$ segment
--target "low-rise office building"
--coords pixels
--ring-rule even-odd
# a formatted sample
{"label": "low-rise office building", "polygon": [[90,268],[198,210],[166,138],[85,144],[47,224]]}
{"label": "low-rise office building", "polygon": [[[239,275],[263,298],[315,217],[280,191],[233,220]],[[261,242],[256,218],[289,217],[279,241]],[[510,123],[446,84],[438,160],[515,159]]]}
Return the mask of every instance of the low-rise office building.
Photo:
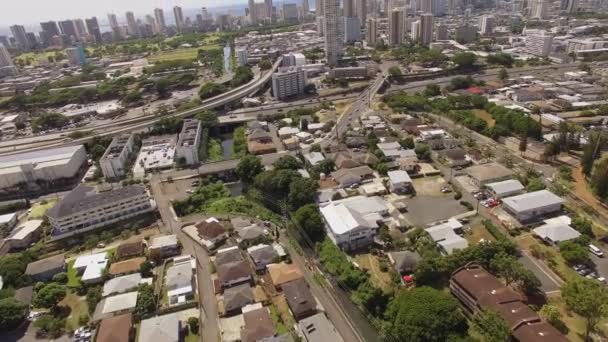
{"label": "low-rise office building", "polygon": [[512,215],[519,221],[523,223],[541,219],[547,215],[556,213],[560,211],[565,200],[547,190],[541,190],[535,192],[509,197],[503,199],[503,208]]}
{"label": "low-rise office building", "polygon": [[124,134],[114,138],[102,157],[99,162],[103,174],[106,179],[115,179],[123,177],[127,172],[127,164],[133,152],[133,134]]}
{"label": "low-rise office building", "polygon": [[469,167],[467,170],[473,184],[480,188],[487,184],[506,180],[512,177],[513,172],[507,168],[497,163],[488,163]]}
{"label": "low-rise office building", "polygon": [[154,205],[144,186],[138,185],[133,185],[98,193],[95,188],[84,185],[79,185],[46,213],[52,227],[51,236],[52,240],[58,240],[113,224],[123,220],[153,211]]}
{"label": "low-rise office building", "polygon": [[182,129],[178,139],[176,150],[176,156],[177,160],[182,159],[186,165],[195,165],[199,163],[199,151],[201,136],[201,123],[199,120],[191,119],[184,120]]}

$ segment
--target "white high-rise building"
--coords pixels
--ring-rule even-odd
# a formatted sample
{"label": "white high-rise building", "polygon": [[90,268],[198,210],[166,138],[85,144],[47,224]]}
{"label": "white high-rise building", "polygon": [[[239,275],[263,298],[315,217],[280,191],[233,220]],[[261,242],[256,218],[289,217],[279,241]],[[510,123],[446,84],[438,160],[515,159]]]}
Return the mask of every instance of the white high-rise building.
{"label": "white high-rise building", "polygon": [[402,44],[405,40],[405,8],[397,8],[390,11],[389,20],[389,30],[388,35],[389,41],[389,45],[393,45],[391,46]]}
{"label": "white high-rise building", "polygon": [[156,30],[160,33],[164,33],[166,29],[166,26],[164,14],[163,10],[157,7],[154,11],[155,18],[156,24]]}
{"label": "white high-rise building", "polygon": [[112,141],[99,161],[100,167],[103,174],[106,179],[117,179],[123,177],[128,171],[127,166],[129,159],[133,156],[131,155],[134,151],[133,146],[133,141],[134,139],[132,134],[124,134],[119,136],[114,137]]}
{"label": "white high-rise building", "polygon": [[433,40],[434,18],[433,14],[429,13],[425,13],[420,16],[420,43],[425,46],[428,46]]}
{"label": "white high-rise building", "polygon": [[366,30],[366,38],[367,46],[371,47],[375,47],[377,43],[378,32],[377,31],[377,22],[376,18],[372,17],[371,17],[367,19]]}
{"label": "white high-rise building", "polygon": [[174,6],[173,8],[173,12],[174,14],[176,27],[178,32],[182,32],[185,26],[184,23],[184,18],[182,8],[178,6]]}
{"label": "white high-rise building", "polygon": [[342,55],[343,51],[343,39],[342,24],[343,22],[340,15],[340,0],[323,0],[324,8],[324,13],[325,23],[324,27],[325,47],[325,51],[327,60],[327,64],[331,67],[336,66],[338,61]]}
{"label": "white high-rise building", "polygon": [[182,129],[179,135],[175,153],[176,153],[176,160],[183,159],[186,165],[194,165],[199,163],[199,150],[202,133],[201,121],[194,119],[184,119]]}
{"label": "white high-rise building", "polygon": [[413,41],[418,41],[420,40],[421,28],[421,22],[420,20],[416,20],[411,23],[410,39]]}
{"label": "white high-rise building", "polygon": [[307,79],[306,78],[306,72],[299,66],[292,66],[288,67],[283,67],[279,68],[278,72],[273,73],[272,78],[272,89],[274,97],[280,100],[293,96],[303,94],[305,89]]}
{"label": "white high-rise building", "polygon": [[548,33],[544,31],[526,31],[525,46],[526,51],[530,54],[541,57],[546,57],[550,54],[552,46],[553,38],[553,34]]}
{"label": "white high-rise building", "polygon": [[548,10],[549,4],[548,0],[532,0],[532,4],[530,12],[530,17],[534,19],[546,19],[548,14]]}
{"label": "white high-rise building", "polygon": [[236,50],[236,56],[240,67],[248,64],[248,52],[246,48],[239,48],[237,49]]}
{"label": "white high-rise building", "polygon": [[0,67],[9,67],[13,66],[13,63],[10,55],[7,49],[4,45],[0,43]]}
{"label": "white high-rise building", "polygon": [[137,23],[133,12],[129,11],[127,12],[126,13],[126,19],[127,23],[128,35],[132,37],[137,37],[139,36],[139,32]]}
{"label": "white high-rise building", "polygon": [[322,16],[318,16],[317,18],[316,16],[316,24],[317,32],[319,36],[324,36],[325,19],[326,18]]}
{"label": "white high-rise building", "polygon": [[495,20],[494,16],[490,15],[483,15],[480,20],[480,34],[483,35],[492,34],[494,31],[495,24]]}

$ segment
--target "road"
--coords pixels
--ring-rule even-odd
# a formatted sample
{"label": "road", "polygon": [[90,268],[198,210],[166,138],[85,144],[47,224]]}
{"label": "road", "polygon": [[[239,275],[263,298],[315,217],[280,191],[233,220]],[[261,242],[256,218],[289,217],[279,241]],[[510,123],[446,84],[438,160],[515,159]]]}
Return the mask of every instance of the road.
{"label": "road", "polygon": [[200,318],[203,341],[208,342],[220,341],[219,318],[214,288],[211,279],[211,273],[209,269],[210,259],[207,251],[181,231],[181,224],[175,216],[168,198],[163,193],[161,178],[157,175],[153,175],[150,184],[151,190],[155,198],[160,215],[164,224],[163,230],[167,233],[176,234],[183,247],[183,253],[195,256],[197,261],[197,278],[198,294],[200,306]]}

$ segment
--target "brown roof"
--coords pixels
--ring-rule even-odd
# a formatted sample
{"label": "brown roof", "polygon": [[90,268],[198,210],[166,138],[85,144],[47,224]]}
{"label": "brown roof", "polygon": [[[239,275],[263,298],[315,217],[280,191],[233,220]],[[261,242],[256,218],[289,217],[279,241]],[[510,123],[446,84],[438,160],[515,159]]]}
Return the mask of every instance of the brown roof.
{"label": "brown roof", "polygon": [[55,256],[50,257],[30,263],[28,264],[26,269],[25,274],[30,275],[35,275],[46,272],[52,270],[56,270],[61,268],[65,266],[65,258],[63,254],[60,254]]}
{"label": "brown roof", "polygon": [[295,264],[278,263],[280,264],[271,264],[267,266],[268,272],[272,281],[275,286],[280,287],[281,285],[294,280],[302,278],[303,276],[301,272]]}
{"label": "brown roof", "polygon": [[142,263],[146,261],[146,257],[139,257],[111,264],[109,271],[109,274],[113,275],[138,272]]}
{"label": "brown roof", "polygon": [[525,324],[516,329],[512,334],[516,341],[521,342],[567,342],[570,340],[568,338],[561,334],[558,330],[548,323],[544,322],[529,324]]}
{"label": "brown roof", "polygon": [[490,304],[490,307],[494,310],[504,319],[511,330],[518,326],[522,324],[533,322],[539,322],[540,318],[537,313],[532,310],[526,305],[520,301],[511,302],[500,304]]}
{"label": "brown roof", "polygon": [[244,320],[244,327],[241,331],[241,338],[242,342],[254,342],[264,338],[276,335],[276,330],[273,324],[267,309],[265,308],[261,308],[259,309],[250,311],[243,314]]}
{"label": "brown roof", "polygon": [[235,262],[220,265],[217,270],[219,282],[222,284],[235,280],[246,277],[251,276],[251,270],[247,261],[243,260]]}
{"label": "brown roof", "polygon": [[452,277],[452,281],[457,283],[472,297],[481,305],[485,307],[494,303],[504,303],[516,301],[521,301],[522,297],[517,293],[504,285],[494,276],[479,266],[474,266],[470,267],[464,267],[456,271]]}
{"label": "brown roof", "polygon": [[285,297],[290,308],[296,318],[302,318],[304,315],[314,313],[316,308],[316,302],[311,292],[308,284],[304,278],[302,278],[283,284],[282,287]]}
{"label": "brown roof", "polygon": [[32,300],[33,294],[33,286],[26,286],[28,287],[23,287],[16,290],[14,294],[14,298],[23,303],[27,305],[30,305]]}
{"label": "brown roof", "polygon": [[116,251],[116,255],[120,258],[124,258],[138,256],[143,255],[144,251],[144,248],[143,241],[135,241],[137,242],[124,243],[118,246],[117,250]]}
{"label": "brown roof", "polygon": [[243,256],[238,248],[233,248],[231,249],[217,252],[215,262],[217,267],[221,266],[221,265],[239,261],[244,260]]}
{"label": "brown roof", "polygon": [[339,152],[335,157],[335,163],[337,168],[339,169],[348,168],[352,168],[360,166],[359,162],[356,161],[352,159],[350,155],[348,155],[345,153]]}
{"label": "brown roof", "polygon": [[461,148],[455,148],[444,151],[445,156],[450,159],[455,160],[464,160],[466,156],[466,151]]}
{"label": "brown roof", "polygon": [[196,224],[195,226],[197,229],[199,236],[205,239],[213,239],[225,234],[226,230],[219,222],[215,221],[209,222],[205,220]]}
{"label": "brown roof", "polygon": [[130,335],[130,331],[132,326],[132,314],[130,313],[125,314],[105,319],[101,321],[96,339],[94,339],[98,342],[129,342]]}

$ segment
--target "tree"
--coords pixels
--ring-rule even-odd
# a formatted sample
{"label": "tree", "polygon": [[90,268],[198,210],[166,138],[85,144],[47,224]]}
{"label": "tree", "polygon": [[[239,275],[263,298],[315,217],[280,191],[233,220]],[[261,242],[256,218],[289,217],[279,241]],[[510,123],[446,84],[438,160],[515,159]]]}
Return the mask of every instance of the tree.
{"label": "tree", "polygon": [[415,148],[415,144],[414,139],[410,136],[407,137],[399,140],[399,142],[400,146],[405,149],[411,149]]}
{"label": "tree", "polygon": [[253,182],[253,181],[257,175],[264,171],[264,168],[259,158],[253,155],[247,155],[241,159],[236,168],[236,173],[242,181],[249,184]]}
{"label": "tree", "polygon": [[140,272],[142,276],[142,277],[147,278],[152,276],[153,274],[153,266],[150,261],[146,260],[140,266]]}
{"label": "tree", "polygon": [[215,96],[225,92],[226,91],[226,87],[221,84],[210,82],[206,82],[208,83],[203,84],[200,89],[199,92],[199,96],[201,100],[204,100]]}
{"label": "tree", "polygon": [[139,285],[138,290],[137,302],[135,311],[139,318],[142,319],[146,318],[154,314],[156,308],[156,304],[153,287],[150,285],[145,283]]}
{"label": "tree", "polygon": [[485,341],[500,342],[506,342],[510,341],[511,332],[507,323],[498,313],[492,310],[483,310],[485,311],[480,311],[474,315],[472,322],[473,328],[483,337]]}
{"label": "tree", "polygon": [[212,128],[218,125],[219,121],[216,113],[212,111],[207,110],[196,114],[195,118],[201,122],[202,129],[203,128]]}
{"label": "tree", "polygon": [[302,177],[293,179],[289,186],[288,202],[292,210],[296,210],[302,206],[314,202],[316,191],[318,187],[318,183],[310,178],[300,178]]}
{"label": "tree", "polygon": [[171,85],[170,81],[166,78],[161,78],[156,82],[155,86],[157,93],[160,98],[164,98],[168,97],[170,93],[169,89]]}
{"label": "tree", "polygon": [[505,68],[501,68],[499,71],[498,78],[499,79],[502,81],[504,81],[508,79],[509,77],[509,75],[506,69]]}
{"label": "tree", "polygon": [[303,230],[310,239],[314,241],[319,241],[323,240],[325,235],[324,224],[323,220],[316,205],[312,204],[308,204],[299,208],[293,216],[294,223],[299,229]]}
{"label": "tree", "polygon": [[528,185],[527,183],[526,190],[529,192],[539,191],[540,190],[545,189],[545,185],[540,178],[541,177],[533,177],[528,180]]}
{"label": "tree", "polygon": [[267,70],[272,68],[272,62],[267,58],[263,58],[259,61],[258,65],[261,71],[262,70]]}
{"label": "tree", "polygon": [[95,311],[97,305],[101,299],[102,297],[102,290],[101,286],[94,286],[96,287],[92,287],[88,288],[86,296],[87,306],[88,304],[89,314],[91,314],[92,315]]}
{"label": "tree", "polygon": [[399,66],[391,66],[388,70],[390,76],[396,78],[400,78],[402,75],[403,77],[403,72],[401,70]]}
{"label": "tree", "polygon": [[44,308],[48,308],[52,310],[56,307],[59,302],[65,298],[66,294],[66,290],[65,286],[55,283],[49,283],[39,290],[35,296],[33,302],[34,306]]}
{"label": "tree", "polygon": [[455,55],[452,60],[458,67],[458,68],[467,70],[472,69],[476,61],[476,55],[472,53],[468,52],[460,52]]}
{"label": "tree", "polygon": [[321,152],[321,145],[317,143],[310,145],[310,152]]}
{"label": "tree", "polygon": [[567,263],[571,265],[582,264],[588,264],[591,262],[587,248],[575,242],[571,241],[564,241],[559,244],[560,253]]}
{"label": "tree", "polygon": [[431,151],[430,147],[426,144],[417,144],[414,150],[418,158],[419,159],[425,161],[430,161],[431,159]]}
{"label": "tree", "polygon": [[385,176],[386,176],[389,170],[389,169],[386,163],[380,162],[375,165],[376,172],[377,171],[380,175]]}
{"label": "tree", "polygon": [[424,286],[412,290],[399,292],[389,305],[385,313],[386,324],[382,332],[385,339],[389,341],[398,337],[399,340],[416,342],[429,341],[445,341],[451,335],[465,335],[467,328],[467,323],[460,311],[458,303],[450,294]]}
{"label": "tree", "polygon": [[199,318],[197,317],[189,317],[187,321],[189,327],[191,332],[194,334],[198,334],[199,330]]}
{"label": "tree", "polygon": [[608,199],[608,156],[604,156],[594,163],[593,169],[590,181],[590,184],[595,195],[604,201]]}
{"label": "tree", "polygon": [[566,303],[568,309],[582,316],[586,321],[586,328],[585,341],[589,341],[589,334],[593,331],[600,320],[608,316],[608,290],[601,284],[595,280],[579,277],[571,277],[562,287],[562,297]]}
{"label": "tree", "polygon": [[592,132],[588,138],[588,143],[584,146],[583,151],[583,155],[581,163],[582,165],[583,173],[587,176],[591,175],[593,168],[594,163],[601,155],[601,150],[605,144],[605,140],[603,135],[599,132]]}
{"label": "tree", "polygon": [[593,232],[593,224],[591,220],[583,216],[579,215],[572,219],[571,226],[579,232],[584,235],[588,236],[592,238],[595,236]]}
{"label": "tree", "polygon": [[40,329],[40,331],[47,335],[48,337],[55,338],[59,337],[63,334],[63,330],[65,326],[65,319],[58,318],[53,316],[49,314],[44,314],[34,321],[34,326]]}
{"label": "tree", "polygon": [[434,84],[430,84],[426,85],[424,90],[423,95],[427,97],[432,97],[437,96],[441,94],[441,90],[439,86],[439,85],[432,83]]}
{"label": "tree", "polygon": [[24,321],[26,313],[27,306],[14,298],[10,297],[11,298],[5,298],[0,300],[0,331],[9,331],[17,327]]}
{"label": "tree", "polygon": [[285,155],[276,160],[273,164],[275,170],[288,169],[293,170],[297,170],[301,168],[301,164],[300,161],[293,156],[289,155]]}
{"label": "tree", "polygon": [[56,274],[52,277],[52,280],[53,282],[65,284],[67,282],[68,278],[67,273],[65,272],[61,272]]}
{"label": "tree", "polygon": [[57,113],[44,113],[33,119],[31,123],[32,129],[35,132],[41,131],[45,131],[50,129],[54,129],[61,128],[67,125],[70,121],[65,115]]}
{"label": "tree", "polygon": [[323,173],[327,175],[334,171],[335,167],[335,163],[333,160],[329,159],[325,159],[318,163],[316,167],[319,171],[319,172]]}
{"label": "tree", "polygon": [[235,88],[247,83],[248,82],[253,79],[254,75],[253,76],[253,71],[247,66],[238,66],[234,72],[234,74],[230,84],[233,88]]}
{"label": "tree", "polygon": [[511,285],[512,283],[516,283],[522,290],[528,293],[532,293],[537,291],[541,284],[537,277],[532,272],[527,269],[512,255],[503,252],[495,255],[490,262],[490,269],[491,269],[504,279],[507,286]]}

